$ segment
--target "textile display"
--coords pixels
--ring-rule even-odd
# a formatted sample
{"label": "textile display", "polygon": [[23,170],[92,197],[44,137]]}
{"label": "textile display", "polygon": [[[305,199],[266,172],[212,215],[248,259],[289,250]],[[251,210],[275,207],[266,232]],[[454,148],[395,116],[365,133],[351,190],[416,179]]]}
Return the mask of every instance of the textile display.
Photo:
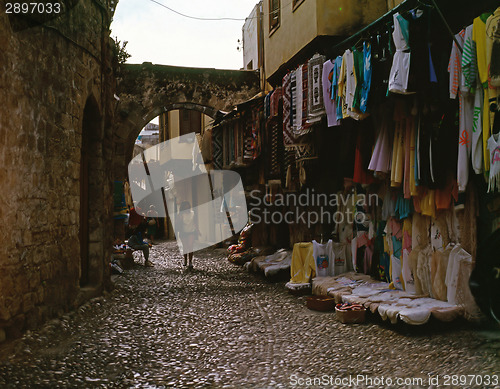
{"label": "textile display", "polygon": [[316,149],[314,143],[314,139],[311,137],[306,137],[306,139],[301,139],[301,143],[295,145],[295,159],[297,162],[305,160],[315,159],[317,158]]}
{"label": "textile display", "polygon": [[298,101],[297,90],[297,71],[291,71],[290,74],[290,124],[292,131],[295,136],[295,128],[297,125],[297,105]]}
{"label": "textile display", "polygon": [[277,87],[272,93],[270,99],[270,117],[275,117],[279,115],[279,104],[282,99],[282,87]]}
{"label": "textile display", "polygon": [[279,178],[282,169],[281,164],[281,160],[280,155],[282,155],[282,131],[280,123],[276,118],[272,118],[267,122],[268,136],[268,144],[270,148],[268,155],[269,167],[269,177]]}
{"label": "textile display", "polygon": [[320,120],[325,113],[323,101],[322,74],[323,63],[325,62],[325,57],[316,53],[308,62],[308,114],[307,123],[314,123]]}
{"label": "textile display", "polygon": [[[295,94],[292,89],[292,92],[294,109],[295,114],[293,124],[293,131],[296,136],[302,135],[302,120],[303,112],[302,108],[303,104],[303,65],[300,65],[293,74],[295,75]],[[293,76],[292,74],[292,87],[293,89]]]}

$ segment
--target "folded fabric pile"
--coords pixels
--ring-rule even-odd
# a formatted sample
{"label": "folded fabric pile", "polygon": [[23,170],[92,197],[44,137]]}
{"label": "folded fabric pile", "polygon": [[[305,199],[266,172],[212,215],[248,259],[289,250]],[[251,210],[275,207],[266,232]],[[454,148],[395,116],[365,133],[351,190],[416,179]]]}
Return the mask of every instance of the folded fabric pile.
{"label": "folded fabric pile", "polygon": [[360,304],[352,303],[338,303],[340,304],[336,304],[336,309],[339,311],[361,311],[366,309]]}

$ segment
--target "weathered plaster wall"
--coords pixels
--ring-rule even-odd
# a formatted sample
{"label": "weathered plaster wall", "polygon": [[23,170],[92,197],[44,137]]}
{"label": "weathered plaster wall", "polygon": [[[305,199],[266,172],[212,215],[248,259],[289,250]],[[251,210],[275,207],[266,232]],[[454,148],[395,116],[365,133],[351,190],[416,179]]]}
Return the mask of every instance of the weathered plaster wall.
{"label": "weathered plaster wall", "polygon": [[[25,20],[18,16],[0,13],[0,188],[0,223],[1,233],[0,256],[0,341],[12,337],[74,306],[89,296],[100,292],[109,279],[107,261],[111,246],[105,231],[109,231],[112,218],[111,176],[106,169],[112,159],[111,102],[113,91],[109,34],[105,9],[95,1],[79,0],[74,8],[41,25],[22,29]],[[88,140],[88,164],[91,174],[89,181],[89,225],[88,236],[89,262],[84,288],[80,287],[81,274],[80,245],[80,168],[83,126]],[[84,110],[87,103],[87,118],[84,124]]]}

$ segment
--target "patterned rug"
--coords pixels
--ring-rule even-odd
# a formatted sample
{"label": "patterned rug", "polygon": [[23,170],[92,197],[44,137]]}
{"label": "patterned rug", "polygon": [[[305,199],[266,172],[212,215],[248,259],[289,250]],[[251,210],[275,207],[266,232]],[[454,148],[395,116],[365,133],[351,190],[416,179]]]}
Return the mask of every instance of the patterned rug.
{"label": "patterned rug", "polygon": [[311,125],[307,122],[308,116],[308,96],[309,92],[308,87],[309,83],[308,74],[308,67],[307,63],[301,66],[300,66],[296,73],[301,72],[301,85],[297,85],[297,95],[301,94],[299,101],[296,108],[298,113],[299,109],[301,114],[296,116],[301,119],[299,124],[298,121],[294,127],[293,126],[293,131],[296,137],[302,136],[312,131]]}
{"label": "patterned rug", "polygon": [[308,62],[308,83],[309,81],[308,90],[308,123],[314,123],[320,120],[325,113],[323,101],[322,80],[322,68],[325,61],[325,57],[316,53]]}
{"label": "patterned rug", "polygon": [[291,74],[289,73],[284,76],[283,81],[283,86],[282,90],[283,94],[283,140],[285,148],[293,148],[296,143],[296,137],[292,131],[291,120]]}
{"label": "patterned rug", "polygon": [[317,159],[318,157],[315,150],[315,147],[313,139],[308,139],[308,142],[306,143],[297,144],[295,147],[295,159],[297,162],[307,160],[313,159]]}
{"label": "patterned rug", "polygon": [[218,126],[213,128],[212,135],[212,145],[213,159],[214,169],[220,170],[223,166],[223,136],[222,127]]}
{"label": "patterned rug", "polygon": [[282,144],[280,122],[278,118],[273,119],[269,120],[267,125],[268,131],[268,144],[270,148],[268,155],[269,161],[269,178],[279,178],[282,169],[280,161],[280,156],[282,153]]}

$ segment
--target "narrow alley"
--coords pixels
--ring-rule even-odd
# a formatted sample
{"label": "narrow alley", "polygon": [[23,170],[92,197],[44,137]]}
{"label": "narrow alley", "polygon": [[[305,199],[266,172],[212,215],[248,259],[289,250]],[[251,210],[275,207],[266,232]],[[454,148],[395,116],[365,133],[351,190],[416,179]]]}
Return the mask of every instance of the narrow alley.
{"label": "narrow alley", "polygon": [[[155,266],[147,269],[137,260],[134,268],[114,277],[115,289],[104,296],[90,301],[76,311],[51,321],[36,331],[29,332],[21,339],[2,345],[0,352],[0,387],[5,388],[60,387],[152,388],[171,387],[312,387],[315,379],[329,387],[345,387],[353,385],[334,385],[351,377],[366,380],[386,379],[384,386],[374,381],[372,387],[390,387],[388,378],[396,388],[396,378],[404,379],[405,387],[412,381],[413,387],[431,387],[428,379],[438,377],[442,386],[447,374],[451,383],[452,375],[480,375],[483,380],[500,370],[499,360],[500,342],[488,340],[486,333],[460,321],[452,324],[434,323],[421,327],[391,326],[371,316],[366,324],[340,324],[334,314],[311,311],[305,307],[305,298],[288,294],[282,282],[271,283],[229,263],[224,249],[207,249],[195,254],[194,272],[183,272],[181,258],[174,240],[153,246],[151,258]],[[468,387],[499,387],[500,383],[482,384]]]}

